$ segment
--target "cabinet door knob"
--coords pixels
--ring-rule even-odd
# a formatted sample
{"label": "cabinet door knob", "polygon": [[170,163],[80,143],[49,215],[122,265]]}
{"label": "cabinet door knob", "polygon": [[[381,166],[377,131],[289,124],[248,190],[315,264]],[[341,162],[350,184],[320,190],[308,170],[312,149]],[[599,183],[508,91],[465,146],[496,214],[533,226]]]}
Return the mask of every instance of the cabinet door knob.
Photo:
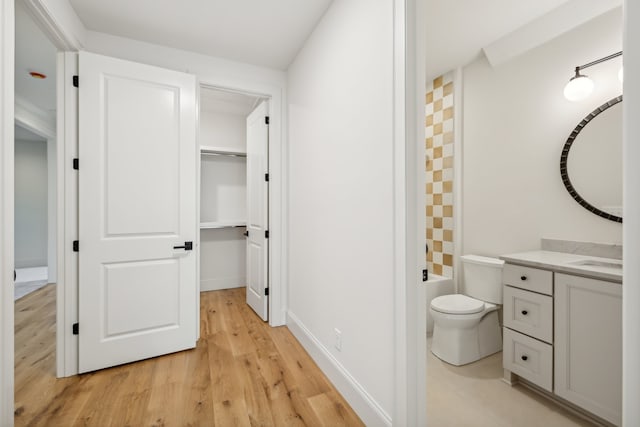
{"label": "cabinet door knob", "polygon": [[522,355],[521,358],[523,361],[527,361],[528,360],[528,356],[524,355]]}
{"label": "cabinet door knob", "polygon": [[523,310],[521,311],[522,315],[527,315],[528,313],[528,311],[527,310]]}
{"label": "cabinet door knob", "polygon": [[527,276],[524,275],[519,278],[523,281],[527,280]]}

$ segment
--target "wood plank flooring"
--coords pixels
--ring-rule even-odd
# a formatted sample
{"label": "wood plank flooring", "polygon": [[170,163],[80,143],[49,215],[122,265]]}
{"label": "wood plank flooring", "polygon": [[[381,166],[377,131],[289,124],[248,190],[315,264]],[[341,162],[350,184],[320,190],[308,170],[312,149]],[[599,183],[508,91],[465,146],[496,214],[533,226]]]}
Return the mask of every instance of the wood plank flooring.
{"label": "wood plank flooring", "polygon": [[270,328],[245,303],[245,288],[201,293],[201,337],[195,349],[69,378],[55,379],[55,285],[49,285],[16,301],[16,359],[15,384],[16,398],[15,426],[24,426],[315,426],[363,426],[362,422],[319,369],[286,327]]}

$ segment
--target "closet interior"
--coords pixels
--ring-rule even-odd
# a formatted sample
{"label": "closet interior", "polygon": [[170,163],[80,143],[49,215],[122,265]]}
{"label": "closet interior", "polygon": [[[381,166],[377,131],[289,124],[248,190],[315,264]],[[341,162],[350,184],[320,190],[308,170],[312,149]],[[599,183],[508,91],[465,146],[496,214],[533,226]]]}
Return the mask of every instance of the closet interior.
{"label": "closet interior", "polygon": [[200,246],[200,260],[199,265],[200,291],[207,291],[243,287],[247,285],[247,251],[246,232],[248,207],[252,202],[247,200],[247,118],[265,99],[247,94],[205,87],[201,87],[200,92],[199,140],[200,150]]}

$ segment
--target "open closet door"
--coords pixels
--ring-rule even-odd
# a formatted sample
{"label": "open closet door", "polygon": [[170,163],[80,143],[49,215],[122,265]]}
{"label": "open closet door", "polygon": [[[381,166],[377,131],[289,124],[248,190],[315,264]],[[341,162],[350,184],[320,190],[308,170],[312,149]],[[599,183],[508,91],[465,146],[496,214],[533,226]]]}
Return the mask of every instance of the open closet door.
{"label": "open closet door", "polygon": [[268,177],[268,103],[264,100],[247,118],[247,249],[246,253],[247,267],[247,280],[246,295],[247,303],[263,320],[268,321]]}
{"label": "open closet door", "polygon": [[197,314],[196,254],[193,247],[197,232],[196,215],[196,81],[195,76],[88,53],[80,52],[79,57],[79,367],[79,372],[91,371],[195,347]]}

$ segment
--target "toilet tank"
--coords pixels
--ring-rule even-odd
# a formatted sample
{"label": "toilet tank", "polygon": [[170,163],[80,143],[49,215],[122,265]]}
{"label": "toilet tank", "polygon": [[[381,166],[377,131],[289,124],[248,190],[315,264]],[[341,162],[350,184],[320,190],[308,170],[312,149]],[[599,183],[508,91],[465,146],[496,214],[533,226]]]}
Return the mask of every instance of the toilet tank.
{"label": "toilet tank", "polygon": [[493,258],[475,255],[465,255],[461,256],[464,272],[463,288],[461,293],[479,300],[496,304],[502,304],[502,269],[505,261]]}

